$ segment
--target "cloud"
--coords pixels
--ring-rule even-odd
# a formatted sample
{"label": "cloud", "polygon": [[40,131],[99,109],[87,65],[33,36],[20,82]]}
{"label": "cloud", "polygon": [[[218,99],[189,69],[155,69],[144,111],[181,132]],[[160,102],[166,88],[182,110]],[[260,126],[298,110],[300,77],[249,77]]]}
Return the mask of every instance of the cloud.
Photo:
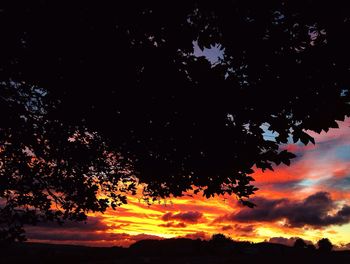
{"label": "cloud", "polygon": [[255,226],[253,225],[247,225],[235,224],[233,225],[225,225],[221,227],[221,231],[225,232],[229,231],[237,236],[245,236],[252,235],[255,231]]}
{"label": "cloud", "polygon": [[226,226],[222,226],[221,229],[222,231],[226,231],[233,230],[233,227],[230,225],[224,225]]}
{"label": "cloud", "polygon": [[276,182],[269,185],[270,186],[265,185],[264,188],[267,187],[273,188],[274,190],[283,191],[289,190],[298,191],[304,188],[304,187],[302,184],[304,179],[295,179],[297,180],[292,180]]}
{"label": "cloud", "polygon": [[322,185],[327,187],[330,188],[343,191],[346,191],[350,189],[350,173],[349,171],[346,177],[333,177],[326,180],[322,182]]}
{"label": "cloud", "polygon": [[112,228],[115,230],[116,229],[121,229],[130,225],[131,224],[126,223],[122,223],[120,224],[113,224],[109,227]]}
{"label": "cloud", "polygon": [[92,245],[109,245],[128,246],[140,240],[151,239],[164,239],[156,235],[144,234],[132,235],[125,233],[115,233],[111,230],[120,229],[130,224],[114,224],[110,226],[106,225],[103,220],[103,217],[97,217],[89,216],[87,223],[79,222],[71,222],[67,221],[62,226],[54,222],[42,222],[35,226],[26,226],[25,229],[27,238],[31,241],[69,244]]}
{"label": "cloud", "polygon": [[187,223],[194,224],[198,223],[198,221],[202,218],[203,214],[197,211],[189,211],[187,212],[182,212],[175,214],[174,214],[170,212],[164,214],[161,218],[164,221],[169,221],[176,220],[181,221]]}
{"label": "cloud", "polygon": [[187,234],[184,236],[183,236],[184,238],[195,239],[193,240],[199,239],[204,240],[208,240],[210,239],[210,235],[207,233],[203,231],[200,231],[198,232]]}
{"label": "cloud", "polygon": [[102,217],[94,217],[90,216],[86,222],[80,222],[68,221],[61,225],[60,225],[55,222],[43,222],[39,223],[35,226],[26,226],[25,228],[27,236],[29,240],[39,240],[62,241],[95,241],[100,240],[111,241],[120,239],[124,239],[126,234],[119,234],[109,233],[108,230],[115,227],[110,227],[105,224]]}
{"label": "cloud", "polygon": [[254,233],[255,231],[255,226],[253,225],[243,225],[235,224],[234,227],[235,233],[241,235],[250,235]]}
{"label": "cloud", "polygon": [[165,224],[160,224],[159,226],[164,227],[171,228],[169,227],[176,228],[185,228],[187,225],[185,223],[181,222],[179,223],[169,222]]}
{"label": "cloud", "polygon": [[[329,193],[325,192],[318,192],[300,201],[292,201],[288,199],[269,199],[258,197],[252,199],[255,204],[257,204],[257,207],[253,209],[247,208],[242,208],[239,212],[222,216],[216,219],[215,222],[229,221],[242,222],[273,222],[281,220],[285,220],[288,227],[299,227],[308,226],[318,228],[333,225],[342,225],[350,222],[350,206],[346,205],[339,208],[336,201],[332,200]],[[334,210],[338,210],[335,213]]]}
{"label": "cloud", "polygon": [[26,230],[42,229],[43,230],[47,229],[64,230],[69,230],[90,231],[104,231],[109,229],[112,227],[107,226],[103,221],[103,217],[96,217],[90,216],[86,222],[67,221],[62,224],[61,225],[56,222],[40,222],[35,226],[26,226]]}
{"label": "cloud", "polygon": [[56,230],[52,230],[49,232],[35,232],[31,231],[27,233],[28,238],[32,240],[39,240],[62,241],[95,241],[102,240],[106,241],[125,240],[130,238],[131,237],[127,234],[123,233],[119,234],[111,233],[107,233],[85,232],[61,232]]}
{"label": "cloud", "polygon": [[103,244],[111,246],[111,245],[127,247],[136,242],[142,240],[146,240],[150,239],[155,240],[160,240],[164,238],[157,236],[148,234],[144,234],[132,235],[125,233],[118,233],[96,232],[91,232],[65,231],[64,232],[52,229],[48,231],[39,230],[37,233],[32,231],[27,234],[29,240],[37,242],[45,242],[49,241],[52,243],[75,244],[86,245],[96,245]]}

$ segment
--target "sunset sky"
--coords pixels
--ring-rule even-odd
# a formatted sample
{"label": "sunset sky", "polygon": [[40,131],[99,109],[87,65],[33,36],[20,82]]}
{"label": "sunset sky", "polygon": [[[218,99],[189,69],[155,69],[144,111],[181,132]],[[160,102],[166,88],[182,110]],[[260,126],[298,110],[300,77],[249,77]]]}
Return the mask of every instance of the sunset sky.
{"label": "sunset sky", "polygon": [[[207,199],[200,195],[194,195],[188,194],[181,198],[171,199],[149,206],[135,197],[129,197],[128,204],[114,211],[110,210],[103,214],[90,215],[87,223],[67,223],[61,227],[54,224],[47,224],[34,227],[27,227],[27,233],[29,241],[100,246],[128,246],[136,241],[147,238],[159,238],[182,237],[208,239],[212,234],[222,233],[231,237],[235,240],[264,241],[278,242],[288,244],[293,243],[295,236],[314,242],[323,237],[328,237],[333,243],[343,247],[350,247],[350,169],[350,119],[346,119],[344,123],[339,121],[340,129],[331,129],[328,133],[312,134],[316,140],[316,145],[289,144],[281,147],[289,149],[297,155],[290,167],[283,165],[276,167],[274,172],[268,171],[263,173],[258,170],[254,173],[255,183],[259,190],[251,199],[258,205],[253,209],[240,206],[235,197],[224,196]],[[273,134],[266,130],[266,138],[273,141]]]}
{"label": "sunset sky", "polygon": [[[22,257],[15,249],[20,247],[26,252],[37,247],[30,256],[38,260],[42,254],[49,258],[66,247],[46,245],[51,244],[97,247],[128,247],[142,240],[158,240],[139,243],[140,254],[135,250],[67,247],[67,264],[83,255],[90,262],[88,251],[95,252],[97,261],[115,261],[115,256],[122,261],[160,260],[177,255],[187,261],[201,261],[208,256],[214,259],[221,254],[223,236],[215,236],[212,243],[188,240],[210,241],[216,233],[233,240],[227,243],[228,261],[261,258],[260,262],[293,256],[320,259],[350,257],[350,48],[350,16],[350,8],[340,3],[319,3],[315,1],[224,1],[219,4],[210,1],[138,2],[123,1],[112,4],[83,1],[71,1],[68,6],[61,1],[40,1],[0,6],[0,31],[3,37],[0,55],[0,233],[0,245],[9,244],[9,250],[0,259],[12,254]],[[156,244],[167,244],[166,248],[194,248],[187,256],[175,252],[160,254]],[[300,238],[307,242],[298,249],[268,244],[275,243],[291,246]],[[316,245],[323,238],[329,239],[334,247]],[[266,242],[262,245],[241,246],[233,241],[257,243]],[[156,249],[154,256],[147,253],[148,244]],[[107,251],[112,253],[107,259],[99,257]],[[349,251],[331,253],[332,249]],[[171,238],[183,238],[174,242]]]}

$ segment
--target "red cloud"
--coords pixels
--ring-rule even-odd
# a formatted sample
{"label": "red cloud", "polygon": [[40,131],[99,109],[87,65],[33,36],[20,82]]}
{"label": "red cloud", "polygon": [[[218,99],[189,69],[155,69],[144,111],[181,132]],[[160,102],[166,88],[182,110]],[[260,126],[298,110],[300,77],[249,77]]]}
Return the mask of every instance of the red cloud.
{"label": "red cloud", "polygon": [[185,223],[181,222],[179,223],[169,222],[165,224],[162,224],[158,225],[162,227],[166,227],[171,228],[169,227],[176,228],[185,228],[187,225]]}
{"label": "red cloud", "polygon": [[202,213],[195,211],[189,211],[187,212],[182,212],[175,214],[174,214],[170,212],[164,214],[161,218],[164,221],[178,220],[186,223],[190,223],[193,224],[198,223],[198,222],[202,217]]}

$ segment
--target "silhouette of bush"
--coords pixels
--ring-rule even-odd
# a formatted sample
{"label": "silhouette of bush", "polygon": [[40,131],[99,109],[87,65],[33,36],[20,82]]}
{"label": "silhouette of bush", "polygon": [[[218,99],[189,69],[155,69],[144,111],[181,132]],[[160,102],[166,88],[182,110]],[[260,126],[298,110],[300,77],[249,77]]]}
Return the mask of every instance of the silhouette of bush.
{"label": "silhouette of bush", "polygon": [[233,242],[231,238],[224,235],[225,234],[218,233],[213,235],[212,236],[210,240],[210,242],[215,243],[224,243]]}
{"label": "silhouette of bush", "polygon": [[316,249],[315,245],[311,244],[308,244],[306,248],[310,251],[315,251]]}
{"label": "silhouette of bush", "polygon": [[307,247],[307,245],[303,239],[299,238],[294,242],[294,243],[293,247],[297,249],[306,249]]}
{"label": "silhouette of bush", "polygon": [[321,239],[317,242],[318,248],[319,251],[324,252],[331,252],[333,248],[333,244],[331,242],[328,238],[323,238]]}

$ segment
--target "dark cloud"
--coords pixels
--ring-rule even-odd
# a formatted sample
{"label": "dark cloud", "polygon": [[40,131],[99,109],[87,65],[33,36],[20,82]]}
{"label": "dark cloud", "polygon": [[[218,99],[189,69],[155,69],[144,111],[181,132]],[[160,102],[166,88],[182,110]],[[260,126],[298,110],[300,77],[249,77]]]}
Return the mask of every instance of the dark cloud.
{"label": "dark cloud", "polygon": [[235,233],[239,234],[240,235],[246,235],[251,234],[255,232],[255,226],[253,225],[243,225],[235,224],[234,227]]}
{"label": "dark cloud", "polygon": [[159,226],[164,227],[171,228],[169,227],[176,228],[185,228],[186,226],[186,224],[182,222],[179,223],[169,222],[165,224],[160,224]]}
{"label": "dark cloud", "polygon": [[347,191],[350,189],[350,174],[343,177],[333,177],[328,179],[324,181],[322,181],[322,185],[327,187],[330,188],[338,190]]}
{"label": "dark cloud", "polygon": [[[336,201],[332,200],[328,192],[318,192],[308,197],[301,201],[292,201],[288,199],[276,199],[256,198],[252,200],[258,206],[253,209],[244,208],[237,213],[227,215],[217,218],[215,222],[235,221],[236,222],[272,222],[284,219],[287,221],[286,225],[290,227],[297,227],[310,226],[316,228],[332,225],[341,225],[350,222],[350,206],[345,205],[339,209]],[[334,213],[335,209],[339,210]]]}
{"label": "dark cloud", "polygon": [[233,227],[230,225],[224,225],[226,226],[222,226],[221,229],[222,231],[226,231],[233,230]]}
{"label": "dark cloud", "polygon": [[275,190],[282,191],[297,191],[304,188],[301,184],[303,180],[304,179],[299,180],[299,179],[297,180],[291,180],[287,181],[270,183],[266,184],[259,184],[260,188],[264,188],[261,186],[268,187],[266,185]]}
{"label": "dark cloud", "polygon": [[40,240],[63,241],[95,241],[100,240],[111,241],[120,239],[124,239],[126,234],[119,234],[109,233],[106,231],[112,228],[108,226],[102,221],[102,217],[89,217],[87,222],[76,222],[68,221],[61,225],[54,222],[42,222],[35,226],[26,226],[25,228],[27,236],[29,240]]}
{"label": "dark cloud", "polygon": [[221,226],[221,231],[224,232],[228,232],[233,234],[236,236],[250,236],[254,234],[255,232],[255,227],[256,226],[248,224],[250,225],[233,224],[235,225],[227,225]]}
{"label": "dark cloud", "polygon": [[[250,222],[255,221],[269,221],[268,219],[270,218],[269,213],[270,215],[269,208],[273,208],[279,204],[284,201],[288,201],[286,199],[270,200],[260,197],[256,197],[251,200],[257,205],[253,210],[244,206],[241,206],[242,209],[237,213],[228,214],[217,218],[212,222],[215,223],[227,222],[236,221],[240,221],[244,222],[246,221]],[[243,220],[246,219],[248,220]]]}
{"label": "dark cloud", "polygon": [[[315,184],[322,186],[327,189],[330,189],[346,191],[350,189],[350,173],[347,169],[342,171],[335,171],[333,177],[330,178],[325,180],[319,180],[321,179],[314,180]],[[260,184],[260,188],[267,187],[265,186],[267,185],[271,188],[275,190],[284,191],[284,190],[289,191],[298,191],[304,188],[306,188],[305,187],[304,183],[305,179],[300,179],[298,180],[294,180],[282,182],[270,183],[265,185],[264,187],[264,184]],[[344,173],[343,175],[341,174]]]}
{"label": "dark cloud", "polygon": [[[329,178],[324,180],[320,179],[308,179],[308,181],[314,185],[322,186],[326,189],[331,189],[343,191],[346,191],[350,189],[350,169],[348,168],[342,170],[338,170],[333,171],[333,175]],[[270,188],[274,190],[281,191],[299,191],[305,188],[305,179],[298,179],[296,180],[292,180],[279,182],[267,183],[260,183],[259,186],[262,189]]]}
{"label": "dark cloud", "polygon": [[35,226],[26,226],[25,229],[27,238],[31,241],[47,241],[59,243],[63,242],[68,244],[77,242],[79,244],[84,244],[84,242],[98,242],[102,241],[106,242],[110,242],[111,245],[115,244],[127,246],[139,240],[152,239],[163,239],[161,237],[146,234],[132,235],[124,233],[113,233],[110,231],[129,225],[124,223],[107,226],[103,221],[103,217],[92,217],[91,215],[86,223],[78,222],[65,222],[62,226],[54,222],[42,222]]}
{"label": "dark cloud", "polygon": [[62,241],[98,241],[102,240],[107,241],[124,240],[129,239],[130,236],[127,234],[121,233],[123,234],[108,233],[86,232],[71,232],[67,231],[63,232],[59,232],[58,230],[50,230],[50,232],[45,232],[41,230],[42,231],[36,232],[31,231],[27,233],[27,235],[28,239],[33,240],[39,240]]}
{"label": "dark cloud", "polygon": [[53,229],[46,232],[39,230],[39,232],[34,232],[32,231],[27,233],[28,240],[34,240],[38,241],[39,240],[56,242],[54,241],[65,241],[68,243],[78,241],[104,241],[115,242],[119,244],[129,245],[137,241],[151,239],[164,239],[157,236],[145,234],[132,235],[124,233],[116,233],[94,232],[79,232],[70,230],[62,232],[57,230]]}
{"label": "dark cloud", "polygon": [[35,226],[26,226],[26,230],[40,229],[44,230],[45,229],[66,230],[70,230],[91,231],[104,231],[110,229],[102,220],[104,220],[100,217],[94,217],[90,216],[86,222],[81,222],[67,221],[62,224],[61,225],[56,222],[40,222]]}
{"label": "dark cloud", "polygon": [[182,212],[175,214],[174,214],[170,212],[164,214],[161,218],[164,221],[171,221],[176,220],[184,222],[193,224],[198,223],[198,222],[202,217],[202,213],[195,211],[189,211],[187,212]]}
{"label": "dark cloud", "polygon": [[79,241],[98,240],[102,239],[108,241],[113,240],[112,236],[108,234],[107,230],[111,229],[113,227],[109,227],[103,222],[101,217],[92,217],[92,216],[88,218],[87,222],[79,222],[67,221],[61,225],[55,222],[40,222],[34,226],[25,226],[26,235],[29,240],[35,239],[36,240],[46,240],[63,241],[72,240]]}

